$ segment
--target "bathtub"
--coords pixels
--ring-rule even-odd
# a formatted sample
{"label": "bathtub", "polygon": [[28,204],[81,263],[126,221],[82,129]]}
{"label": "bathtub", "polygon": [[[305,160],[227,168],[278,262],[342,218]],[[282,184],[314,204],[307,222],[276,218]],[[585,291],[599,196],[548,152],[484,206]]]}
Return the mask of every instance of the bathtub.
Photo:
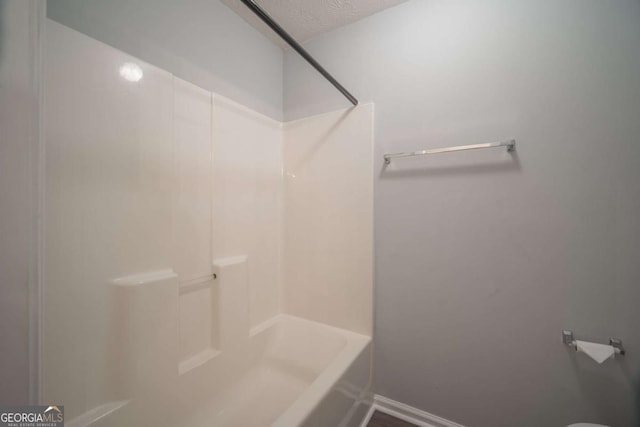
{"label": "bathtub", "polygon": [[112,387],[107,395],[88,411],[67,421],[72,427],[135,427],[144,425],[194,427],[357,427],[364,418],[371,404],[369,393],[370,383],[371,337],[297,317],[281,314],[250,328],[246,293],[246,258],[234,259],[219,266],[215,300],[221,302],[212,319],[217,335],[211,339],[211,347],[193,357],[184,359],[176,344],[181,333],[178,309],[176,300],[179,290],[176,274],[169,270],[118,279],[110,284],[113,314],[107,341],[117,343],[109,348],[113,369],[109,370],[108,380]]}
{"label": "bathtub", "polygon": [[[208,399],[199,399],[197,406],[184,407],[178,422],[180,426],[199,427],[205,426],[226,427],[330,427],[359,425],[368,410],[368,399],[371,345],[369,337],[289,315],[280,315],[251,330],[246,346],[238,345],[236,354],[227,353],[228,359],[210,360],[209,364],[221,366],[221,372],[208,372],[211,378],[217,377],[220,382]],[[206,366],[199,378],[206,381]]]}
{"label": "bathtub", "polygon": [[[195,427],[359,427],[371,406],[370,382],[371,338],[366,336],[288,315],[280,315],[252,329],[245,343],[221,352],[202,365],[182,374],[175,371],[164,377],[157,370],[146,379],[138,374],[134,381],[137,385],[128,399],[106,403],[68,422],[72,427],[116,427],[149,425]],[[159,359],[167,354],[158,354]]]}

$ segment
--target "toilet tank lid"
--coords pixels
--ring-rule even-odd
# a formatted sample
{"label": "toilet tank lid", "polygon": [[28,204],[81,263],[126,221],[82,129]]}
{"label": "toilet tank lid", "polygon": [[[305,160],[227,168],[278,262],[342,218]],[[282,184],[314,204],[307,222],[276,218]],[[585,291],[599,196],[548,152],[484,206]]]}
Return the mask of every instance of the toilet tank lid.
{"label": "toilet tank lid", "polygon": [[575,424],[572,424],[566,427],[608,427],[610,426],[600,425],[602,424],[584,423],[579,423]]}

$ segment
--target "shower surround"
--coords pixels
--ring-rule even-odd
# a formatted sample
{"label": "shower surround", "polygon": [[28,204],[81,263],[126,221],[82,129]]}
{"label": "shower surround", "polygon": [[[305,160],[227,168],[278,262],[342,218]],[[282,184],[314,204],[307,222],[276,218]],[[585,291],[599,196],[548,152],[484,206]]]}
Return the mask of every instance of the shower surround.
{"label": "shower surround", "polygon": [[[45,89],[46,169],[44,353],[43,400],[64,405],[68,425],[296,426],[357,425],[367,410],[372,323],[373,106],[366,105],[283,124],[200,88],[51,20],[47,21]],[[125,63],[137,63],[144,76],[137,82],[125,81],[117,71]]]}

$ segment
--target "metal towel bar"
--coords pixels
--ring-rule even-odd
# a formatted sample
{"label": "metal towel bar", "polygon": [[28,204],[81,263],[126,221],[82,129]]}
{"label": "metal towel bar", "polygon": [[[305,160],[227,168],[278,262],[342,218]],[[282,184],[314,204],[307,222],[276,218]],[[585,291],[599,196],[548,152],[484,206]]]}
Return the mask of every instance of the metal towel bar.
{"label": "metal towel bar", "polygon": [[507,152],[514,152],[516,143],[515,139],[511,139],[505,141],[490,143],[477,144],[442,148],[431,149],[412,152],[400,153],[392,153],[384,155],[385,164],[390,164],[391,159],[427,155],[445,153],[478,149],[502,147],[507,147]]}

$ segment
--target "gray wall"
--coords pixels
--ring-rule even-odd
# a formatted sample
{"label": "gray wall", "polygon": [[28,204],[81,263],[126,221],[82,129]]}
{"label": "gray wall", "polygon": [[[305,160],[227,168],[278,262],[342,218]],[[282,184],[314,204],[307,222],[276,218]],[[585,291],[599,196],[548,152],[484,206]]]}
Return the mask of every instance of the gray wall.
{"label": "gray wall", "polygon": [[47,13],[50,18],[170,72],[181,78],[239,102],[276,119],[282,119],[282,51],[218,0],[47,0]]}
{"label": "gray wall", "polygon": [[[563,426],[575,422],[598,422],[619,427],[639,425],[640,295],[640,1],[556,0],[415,0],[312,40],[305,46],[361,100],[376,103],[376,265],[374,382],[378,393],[472,427]],[[294,54],[285,56],[285,118],[291,119],[344,106],[346,101]],[[502,150],[488,150],[397,161],[383,169],[382,154],[389,152],[492,141],[516,137],[519,151],[512,157]],[[610,335],[622,338],[629,355],[601,366],[561,345],[561,330],[573,329],[579,338],[606,341]]]}
{"label": "gray wall", "polygon": [[35,1],[0,0],[0,405],[27,404],[29,400],[29,285],[35,281],[32,246],[34,237],[35,211],[35,166],[34,162],[37,133],[37,91],[33,71],[34,62],[37,51],[37,9]]}

